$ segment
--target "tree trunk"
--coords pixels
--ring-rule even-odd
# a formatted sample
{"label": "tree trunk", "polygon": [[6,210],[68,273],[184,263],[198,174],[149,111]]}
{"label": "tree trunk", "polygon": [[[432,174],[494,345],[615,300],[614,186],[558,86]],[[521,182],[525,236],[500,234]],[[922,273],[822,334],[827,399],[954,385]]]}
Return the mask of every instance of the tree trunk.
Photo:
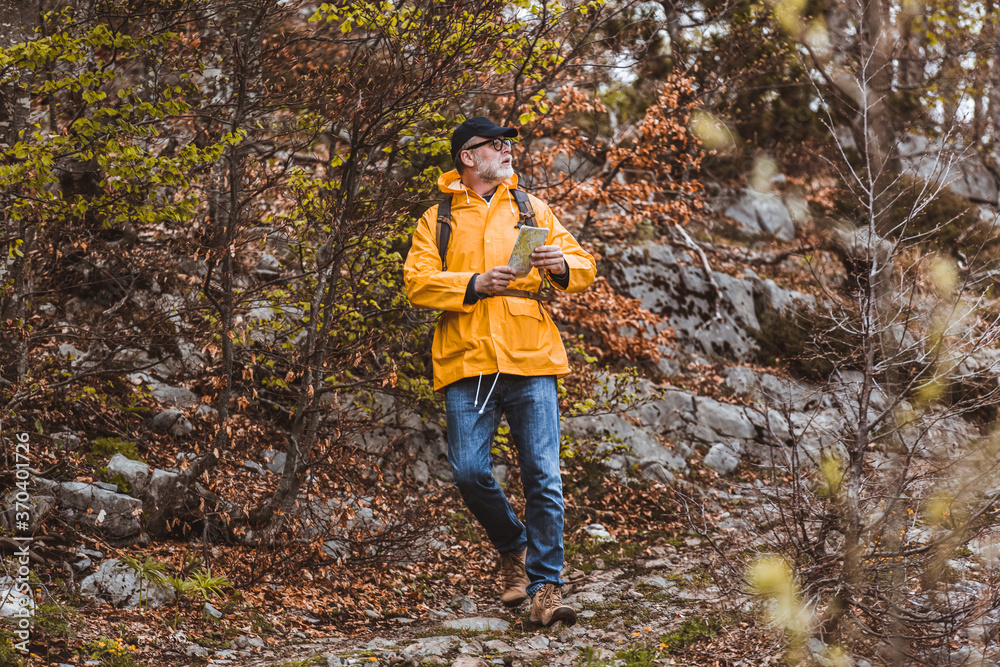
{"label": "tree trunk", "polygon": [[[26,343],[24,338],[25,296],[27,289],[26,237],[28,230],[23,222],[11,219],[7,213],[16,193],[10,189],[0,193],[0,235],[4,241],[0,245],[0,346],[0,380],[6,383],[17,383],[26,373]],[[23,78],[15,75],[0,85],[0,149],[5,149],[17,143],[19,132],[26,128],[30,109],[30,100]],[[0,0],[0,48],[6,48],[28,40],[36,23],[36,6],[24,0]]]}

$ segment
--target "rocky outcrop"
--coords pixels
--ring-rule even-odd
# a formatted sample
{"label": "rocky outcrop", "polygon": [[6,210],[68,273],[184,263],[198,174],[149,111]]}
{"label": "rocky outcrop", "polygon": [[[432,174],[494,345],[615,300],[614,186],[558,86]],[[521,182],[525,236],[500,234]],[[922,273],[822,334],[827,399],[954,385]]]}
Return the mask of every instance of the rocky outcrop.
{"label": "rocky outcrop", "polygon": [[783,241],[792,241],[795,236],[795,227],[791,214],[781,198],[776,194],[760,192],[753,189],[745,189],[733,194],[717,198],[713,203],[728,218],[734,221],[750,234],[770,236]]}
{"label": "rocky outcrop", "polygon": [[81,582],[80,589],[81,593],[98,601],[118,607],[132,608],[141,605],[150,608],[156,608],[174,599],[175,595],[171,588],[150,581],[146,581],[135,571],[116,559],[108,559],[103,562],[97,572],[88,576]]}
{"label": "rocky outcrop", "polygon": [[141,528],[139,520],[143,505],[142,501],[127,495],[113,492],[88,483],[78,482],[66,482],[59,485],[56,497],[60,505],[71,518],[99,531],[114,540],[137,536]]}
{"label": "rocky outcrop", "polygon": [[643,308],[667,318],[683,346],[701,354],[723,359],[748,360],[753,358],[758,348],[757,340],[763,334],[760,314],[787,314],[816,307],[815,297],[781,288],[771,280],[762,280],[749,269],[741,279],[713,271],[710,282],[703,268],[686,253],[676,253],[667,246],[650,244],[609,251],[608,279],[619,292],[640,300]]}

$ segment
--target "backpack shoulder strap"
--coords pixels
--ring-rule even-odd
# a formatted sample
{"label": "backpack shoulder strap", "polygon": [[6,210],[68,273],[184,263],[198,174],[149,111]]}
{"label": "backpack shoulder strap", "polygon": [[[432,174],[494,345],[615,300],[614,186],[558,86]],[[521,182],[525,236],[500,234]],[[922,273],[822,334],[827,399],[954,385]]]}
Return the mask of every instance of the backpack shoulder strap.
{"label": "backpack shoulder strap", "polygon": [[450,239],[452,229],[451,224],[451,209],[452,197],[448,196],[441,201],[438,206],[436,236],[439,255],[442,265],[442,271],[447,271],[447,251]]}
{"label": "backpack shoulder strap", "polygon": [[520,228],[523,225],[532,226],[536,226],[536,218],[534,210],[527,193],[519,189],[513,189],[512,192],[516,203],[520,212],[520,218],[516,227]]}

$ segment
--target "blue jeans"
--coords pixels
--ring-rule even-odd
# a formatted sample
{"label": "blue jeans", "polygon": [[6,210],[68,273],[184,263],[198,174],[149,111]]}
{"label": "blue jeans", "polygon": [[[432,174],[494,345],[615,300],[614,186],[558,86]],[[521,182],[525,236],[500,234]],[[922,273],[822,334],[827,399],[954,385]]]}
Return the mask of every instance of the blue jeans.
{"label": "blue jeans", "polygon": [[[461,379],[445,387],[448,436],[448,456],[461,496],[500,553],[517,552],[527,549],[526,568],[529,579],[528,594],[532,595],[545,584],[562,585],[564,506],[559,462],[560,427],[556,376],[527,377],[505,374]],[[525,524],[520,521],[493,476],[491,449],[501,418],[505,413],[510,429],[510,435],[517,452],[525,498]]]}

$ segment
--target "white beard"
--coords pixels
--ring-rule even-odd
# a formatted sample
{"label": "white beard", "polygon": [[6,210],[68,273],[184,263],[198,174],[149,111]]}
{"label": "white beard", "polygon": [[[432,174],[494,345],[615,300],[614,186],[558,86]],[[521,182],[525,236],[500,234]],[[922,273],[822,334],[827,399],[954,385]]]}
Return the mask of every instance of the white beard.
{"label": "white beard", "polygon": [[477,177],[483,182],[491,184],[499,184],[513,176],[514,172],[512,165],[506,165],[497,160],[484,161],[475,165],[476,173]]}

